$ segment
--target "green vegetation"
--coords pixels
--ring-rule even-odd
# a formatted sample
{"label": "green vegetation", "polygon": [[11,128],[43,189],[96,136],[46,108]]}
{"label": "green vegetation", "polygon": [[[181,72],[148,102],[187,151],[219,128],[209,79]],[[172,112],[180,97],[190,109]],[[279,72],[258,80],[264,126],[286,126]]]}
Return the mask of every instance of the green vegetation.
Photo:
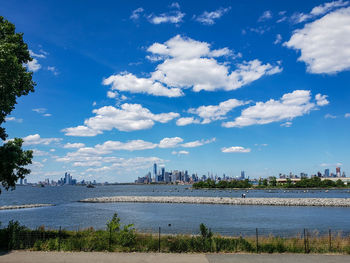
{"label": "green vegetation", "polygon": [[17,222],[10,221],[7,227],[0,230],[0,250],[25,249],[40,251],[53,251],[57,250],[68,251],[100,251],[123,252],[175,252],[179,253],[186,252],[229,252],[272,253],[276,252],[281,253],[285,252],[296,253],[345,253],[350,254],[350,236],[346,237],[339,234],[331,236],[320,236],[317,232],[309,233],[306,236],[300,235],[293,237],[259,236],[257,248],[256,236],[242,237],[227,237],[214,234],[204,224],[200,224],[200,235],[164,235],[150,234],[138,233],[129,225],[121,226],[119,217],[115,213],[113,217],[107,224],[106,230],[96,230],[92,228],[77,231],[57,230],[47,230],[43,227],[33,230],[28,229]]}
{"label": "green vegetation", "polygon": [[193,184],[192,187],[196,189],[203,188],[210,188],[208,189],[215,188],[222,188],[220,189],[229,188],[251,188],[252,186],[248,179],[239,181],[240,180],[227,181],[223,181],[215,182],[214,180],[208,179],[205,181],[201,181]]}
{"label": "green vegetation", "polygon": [[[6,121],[6,116],[12,112],[19,97],[34,91],[35,84],[32,79],[32,72],[28,72],[25,64],[32,61],[29,52],[27,44],[23,40],[23,34],[15,33],[15,26],[0,15],[0,104],[0,126]],[[23,167],[31,163],[32,155],[32,151],[22,151],[22,146],[23,140],[16,138],[15,140],[4,143],[0,148],[0,182],[6,190],[15,188],[15,184],[19,178],[25,178],[23,177],[31,172]],[[5,141],[7,137],[5,128],[0,127],[0,140]]]}
{"label": "green vegetation", "polygon": [[253,186],[248,179],[239,181],[241,180],[223,181],[215,182],[214,180],[208,179],[205,181],[201,181],[193,184],[192,187],[196,189],[204,188],[211,189],[239,188],[265,188],[269,189],[274,188],[344,188],[350,186],[345,185],[343,181],[339,179],[337,181],[333,181],[328,179],[322,180],[318,177],[308,178],[303,178],[299,181],[293,182],[288,178],[285,183],[278,183],[276,177],[270,177],[269,179],[265,178],[266,179],[259,179],[257,186]]}

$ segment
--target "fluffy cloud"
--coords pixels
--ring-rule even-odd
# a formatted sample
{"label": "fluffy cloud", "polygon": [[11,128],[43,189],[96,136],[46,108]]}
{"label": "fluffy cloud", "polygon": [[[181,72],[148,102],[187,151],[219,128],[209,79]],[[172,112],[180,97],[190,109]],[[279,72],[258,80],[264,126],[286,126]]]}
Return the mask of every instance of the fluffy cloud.
{"label": "fluffy cloud", "polygon": [[200,121],[196,119],[195,119],[192,117],[181,117],[183,118],[179,118],[176,122],[176,125],[179,126],[184,126],[194,123],[200,123]]}
{"label": "fluffy cloud", "polygon": [[185,15],[186,14],[179,11],[170,11],[172,12],[165,13],[158,15],[156,15],[152,14],[147,17],[149,22],[153,24],[170,23],[177,24],[182,22],[184,20],[182,20]]}
{"label": "fluffy cloud", "polygon": [[329,101],[327,99],[328,96],[326,95],[316,94],[315,98],[316,100],[317,105],[320,106],[324,106],[329,104]]}
{"label": "fluffy cloud", "polygon": [[181,145],[182,147],[189,148],[199,147],[200,146],[211,143],[216,141],[216,138],[211,138],[213,139],[203,140],[198,140],[182,144]]}
{"label": "fluffy cloud", "polygon": [[220,8],[214,11],[210,12],[205,11],[200,15],[197,17],[195,17],[195,20],[205,25],[211,25],[215,24],[215,20],[220,18],[221,17],[231,9],[231,7],[227,7],[229,8]]}
{"label": "fluffy cloud", "polygon": [[[127,91],[133,93],[144,93],[156,96],[176,97],[183,96],[183,92],[178,88],[166,88],[160,83],[147,78],[138,78],[134,75],[130,73],[125,72],[120,74],[111,76],[103,80],[103,85],[112,85],[111,90]],[[111,99],[115,93],[109,91],[108,95]]]}
{"label": "fluffy cloud", "polygon": [[347,113],[343,116],[346,118],[350,118],[350,113]]}
{"label": "fluffy cloud", "polygon": [[216,49],[212,50],[209,43],[195,40],[178,35],[163,43],[155,43],[146,50],[152,54],[148,58],[152,60],[162,61],[150,75],[148,78],[139,78],[131,73],[125,72],[108,77],[103,82],[104,85],[111,85],[112,90],[126,91],[134,93],[144,93],[157,96],[178,97],[184,95],[182,89],[192,88],[196,92],[203,90],[210,91],[221,90],[235,90],[256,80],[266,75],[271,75],[283,71],[278,65],[264,64],[258,60],[245,61],[236,65],[232,72],[228,63],[220,63],[215,59],[219,57],[238,57],[242,55],[235,54],[227,48]]}
{"label": "fluffy cloud", "polygon": [[39,64],[37,59],[33,58],[31,62],[30,60],[26,65],[29,71],[35,72],[38,71],[41,67],[41,65]]}
{"label": "fluffy cloud", "polygon": [[170,148],[178,146],[179,143],[183,142],[183,139],[179,137],[174,137],[172,138],[165,138],[161,140],[159,144],[159,148]]}
{"label": "fluffy cloud", "polygon": [[83,143],[68,143],[63,146],[65,148],[81,148],[85,146],[85,144]]}
{"label": "fluffy cloud", "polygon": [[80,126],[68,128],[62,130],[66,135],[73,136],[94,136],[102,133],[106,130],[111,130],[114,128],[120,131],[132,131],[152,128],[155,122],[166,123],[179,116],[179,114],[174,112],[155,114],[146,108],[143,107],[139,104],[131,104],[125,103],[119,108],[111,106],[106,106],[92,111],[97,115],[84,121],[84,126]]}
{"label": "fluffy cloud", "polygon": [[283,44],[289,48],[300,50],[301,56],[297,59],[306,63],[308,72],[318,74],[324,73],[331,74],[350,69],[350,38],[348,37],[350,34],[350,7],[336,10],[313,22],[305,25],[304,28],[295,31],[289,41]]}
{"label": "fluffy cloud", "polygon": [[[229,99],[229,100],[222,102],[218,105],[215,105],[201,106],[197,108],[192,108],[188,110],[188,112],[194,114],[198,115],[202,119],[201,123],[206,124],[216,120],[220,120],[225,119],[225,115],[233,109],[239,106],[241,106],[247,104],[247,102],[241,101],[234,99]],[[188,122],[188,124],[192,123],[194,122]]]}
{"label": "fluffy cloud", "polygon": [[338,8],[346,6],[349,4],[349,1],[337,0],[339,1],[335,1],[322,4],[313,8],[310,13],[304,14],[306,13],[296,13],[291,17],[291,21],[294,23],[300,23],[318,17]]}
{"label": "fluffy cloud", "polygon": [[224,147],[220,150],[224,153],[248,153],[252,150],[250,148],[246,148],[239,146],[233,146],[231,147]]}
{"label": "fluffy cloud", "polygon": [[234,127],[241,127],[259,124],[266,124],[274,122],[286,121],[290,121],[296,117],[301,116],[307,114],[312,110],[318,109],[317,108],[318,103],[323,104],[318,106],[326,105],[324,102],[325,97],[319,94],[316,99],[316,103],[311,101],[311,96],[310,91],[306,90],[296,90],[291,93],[284,94],[280,100],[276,100],[272,99],[266,102],[257,102],[256,104],[245,109],[241,112],[241,116],[237,117],[234,121],[228,122],[223,123],[222,126],[227,128]]}
{"label": "fluffy cloud", "polygon": [[39,134],[35,134],[33,135],[29,135],[23,138],[24,142],[23,144],[24,146],[33,145],[40,145],[38,144],[48,145],[54,142],[59,142],[63,139],[59,138],[41,138]]}

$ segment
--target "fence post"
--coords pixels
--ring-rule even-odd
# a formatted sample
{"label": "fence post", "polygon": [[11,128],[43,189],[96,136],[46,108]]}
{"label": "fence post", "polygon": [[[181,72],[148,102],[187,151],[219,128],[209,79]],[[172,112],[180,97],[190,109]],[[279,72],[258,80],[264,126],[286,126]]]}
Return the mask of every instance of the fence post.
{"label": "fence post", "polygon": [[108,249],[110,252],[111,248],[111,244],[112,232],[112,228],[110,228],[109,235],[109,242]]}
{"label": "fence post", "polygon": [[258,236],[258,228],[256,228],[256,253],[259,253],[259,249]]}
{"label": "fence post", "polygon": [[307,249],[306,238],[306,230],[304,227],[304,252],[307,253]]}
{"label": "fence post", "polygon": [[61,244],[61,226],[59,227],[58,238],[58,249],[60,252]]}
{"label": "fence post", "polygon": [[333,250],[332,249],[332,241],[331,230],[329,227],[329,251]]}
{"label": "fence post", "polygon": [[160,246],[161,238],[160,240],[161,231],[161,227],[159,227],[159,231],[158,240],[158,247],[159,253],[161,248]]}

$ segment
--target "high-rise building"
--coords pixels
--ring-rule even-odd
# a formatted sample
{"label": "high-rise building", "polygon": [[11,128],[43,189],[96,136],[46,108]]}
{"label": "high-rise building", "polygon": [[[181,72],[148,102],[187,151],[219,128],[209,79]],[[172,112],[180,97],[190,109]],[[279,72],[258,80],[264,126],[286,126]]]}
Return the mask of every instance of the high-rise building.
{"label": "high-rise building", "polygon": [[20,185],[23,185],[23,178],[20,178]]}
{"label": "high-rise building", "polygon": [[240,179],[243,180],[245,179],[245,172],[243,171],[241,171],[241,175]]}
{"label": "high-rise building", "polygon": [[154,175],[156,178],[157,174],[157,165],[158,164],[154,163]]}
{"label": "high-rise building", "polygon": [[324,175],[325,177],[329,177],[330,176],[329,171],[329,169],[325,169]]}
{"label": "high-rise building", "polygon": [[336,167],[336,176],[339,177],[341,176],[341,172],[340,167]]}

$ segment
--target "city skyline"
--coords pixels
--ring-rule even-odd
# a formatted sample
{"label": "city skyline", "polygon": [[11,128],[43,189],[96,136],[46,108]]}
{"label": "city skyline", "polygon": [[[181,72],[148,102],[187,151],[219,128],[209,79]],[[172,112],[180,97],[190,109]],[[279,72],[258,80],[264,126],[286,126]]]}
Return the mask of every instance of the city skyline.
{"label": "city skyline", "polygon": [[279,174],[322,173],[328,168],[330,174],[340,167],[342,171],[349,171],[350,142],[348,136],[350,129],[349,89],[350,77],[350,42],[345,36],[350,35],[350,1],[263,1],[239,1],[203,1],[199,7],[195,1],[134,1],[130,3],[115,2],[97,6],[91,1],[65,1],[61,3],[42,1],[7,1],[0,6],[0,14],[16,25],[16,32],[22,32],[34,60],[27,65],[37,85],[34,93],[19,99],[16,109],[6,119],[5,128],[11,136],[24,138],[24,147],[35,151],[28,182],[42,181],[49,177],[57,181],[66,170],[79,181],[90,178],[102,182],[131,182],[155,169],[154,163],[169,170],[185,168],[200,174],[212,173],[220,175],[239,176],[242,170],[252,178],[275,176]]}

